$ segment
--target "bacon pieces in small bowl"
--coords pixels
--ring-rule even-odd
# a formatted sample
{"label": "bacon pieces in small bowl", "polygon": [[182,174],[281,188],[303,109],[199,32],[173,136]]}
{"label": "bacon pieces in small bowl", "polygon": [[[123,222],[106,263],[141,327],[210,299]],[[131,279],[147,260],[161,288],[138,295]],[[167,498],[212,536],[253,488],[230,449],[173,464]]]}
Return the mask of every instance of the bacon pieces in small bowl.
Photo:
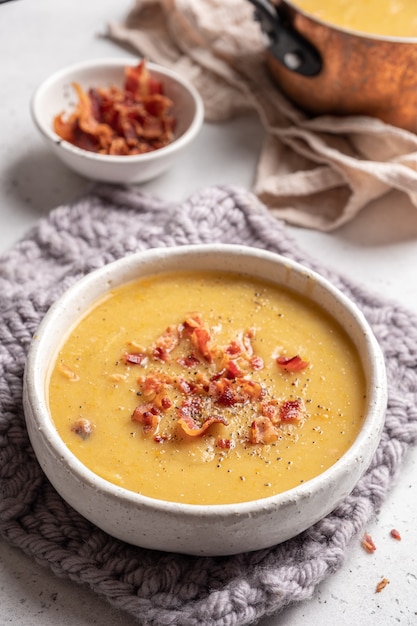
{"label": "bacon pieces in small bowl", "polygon": [[128,155],[139,154],[162,148],[174,140],[175,118],[172,114],[173,101],[164,95],[162,82],[151,75],[144,60],[133,67],[127,65],[124,70],[125,75],[123,89],[113,85],[106,87],[91,87],[86,91],[76,82],[71,83],[78,97],[78,104],[71,114],[59,113],[53,120],[54,130],[61,138],[82,149],[102,154],[119,155]]}
{"label": "bacon pieces in small bowl", "polygon": [[184,78],[168,68],[143,60],[137,61],[130,59],[111,58],[82,62],[60,70],[43,82],[36,91],[31,102],[32,117],[39,131],[53,152],[69,167],[82,176],[111,183],[136,183],[151,179],[159,175],[172,165],[196,137],[202,125],[204,117],[204,105],[196,89]]}

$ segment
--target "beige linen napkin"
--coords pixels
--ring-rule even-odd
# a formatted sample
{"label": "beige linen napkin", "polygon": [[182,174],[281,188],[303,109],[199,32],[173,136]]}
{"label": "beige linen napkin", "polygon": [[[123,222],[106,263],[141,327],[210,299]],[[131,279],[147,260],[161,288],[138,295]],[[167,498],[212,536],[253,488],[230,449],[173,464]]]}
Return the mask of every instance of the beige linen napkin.
{"label": "beige linen napkin", "polygon": [[265,64],[265,40],[259,24],[254,20],[254,8],[247,0],[137,0],[123,24],[109,23],[108,36],[117,42],[130,45],[142,56],[176,70],[196,86],[204,100],[207,121],[222,121],[255,109],[265,129],[265,140],[258,164],[253,191],[269,207],[273,214],[293,224],[329,232],[352,219],[368,203],[393,189],[403,191],[417,208],[417,136],[373,118],[356,116],[343,117],[321,116],[310,118],[290,104],[270,77]]}

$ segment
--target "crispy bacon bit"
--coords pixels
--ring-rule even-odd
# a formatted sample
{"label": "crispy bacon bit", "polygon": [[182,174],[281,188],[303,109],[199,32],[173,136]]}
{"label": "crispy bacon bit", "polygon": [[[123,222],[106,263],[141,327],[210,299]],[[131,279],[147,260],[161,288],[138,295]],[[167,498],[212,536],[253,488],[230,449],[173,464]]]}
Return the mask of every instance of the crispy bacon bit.
{"label": "crispy bacon bit", "polygon": [[155,435],[153,438],[153,440],[157,443],[164,443],[166,440],[167,442],[168,437],[164,435]]}
{"label": "crispy bacon bit", "polygon": [[280,367],[289,372],[298,372],[306,369],[309,365],[308,361],[303,360],[299,355],[296,355],[292,357],[279,356],[276,358],[276,362]]}
{"label": "crispy bacon bit", "polygon": [[[231,341],[224,351],[228,355],[232,357],[241,357],[245,359],[250,362],[252,357],[254,353],[252,344],[252,340],[255,336],[255,332],[252,328],[243,333],[235,340]],[[256,356],[255,363],[257,359],[263,360]]]}
{"label": "crispy bacon bit", "polygon": [[228,378],[233,379],[241,377],[245,376],[244,375],[244,373],[239,367],[234,360],[229,360],[224,370],[224,375]]}
{"label": "crispy bacon bit", "polygon": [[163,374],[154,373],[138,379],[138,383],[142,391],[145,400],[152,403],[158,409],[167,410],[172,405],[171,401],[167,395],[167,388],[171,383],[172,381],[170,377]]}
{"label": "crispy bacon bit", "polygon": [[153,400],[158,393],[163,389],[168,381],[163,377],[157,373],[156,373],[138,378],[137,382],[142,391],[143,395],[149,400]]}
{"label": "crispy bacon bit", "polygon": [[261,399],[263,394],[263,389],[260,383],[254,382],[245,378],[233,380],[228,378],[222,377],[211,381],[210,386],[211,393],[219,404],[226,407],[235,405],[236,404],[243,404],[248,401],[257,401]]}
{"label": "crispy bacon bit", "polygon": [[63,113],[56,116],[53,121],[54,130],[63,139],[82,149],[99,153],[123,156],[144,153],[166,146],[172,141],[174,136],[175,120],[169,111],[174,103],[163,94],[162,83],[151,76],[143,59],[134,67],[126,66],[123,90],[115,86],[91,88],[86,93],[78,83],[72,83],[79,101],[74,111],[65,118]]}
{"label": "crispy bacon bit", "polygon": [[225,352],[227,354],[233,356],[239,355],[242,351],[242,347],[241,346],[238,342],[234,340],[226,347]]}
{"label": "crispy bacon bit", "polygon": [[180,338],[179,334],[178,327],[174,325],[170,325],[160,336],[156,341],[154,347],[153,354],[154,358],[167,362],[169,359],[170,353],[176,348],[179,343]]}
{"label": "crispy bacon bit", "polygon": [[385,577],[381,579],[376,586],[375,592],[378,593],[379,593],[388,585],[390,581],[386,578]]}
{"label": "crispy bacon bit", "polygon": [[210,347],[211,335],[211,331],[208,325],[203,322],[200,313],[192,313],[187,315],[182,326],[182,330],[184,337],[188,337],[193,345],[209,364],[212,362],[214,354]]}
{"label": "crispy bacon bit", "polygon": [[264,416],[260,416],[253,420],[250,428],[249,441],[254,444],[268,444],[272,443],[278,439],[279,435],[277,428],[273,424],[270,419]]}
{"label": "crispy bacon bit", "polygon": [[163,411],[167,411],[172,406],[172,402],[169,397],[164,396],[164,397],[161,398],[161,407]]}
{"label": "crispy bacon bit", "polygon": [[217,442],[218,447],[222,449],[231,449],[232,447],[232,441],[229,439],[224,438],[220,438]]}
{"label": "crispy bacon bit", "polygon": [[227,426],[227,421],[225,418],[218,416],[213,416],[206,419],[200,426],[191,418],[186,418],[182,417],[178,419],[178,424],[187,435],[194,437],[203,435],[213,424],[218,423],[222,424]]}
{"label": "crispy bacon bit", "polygon": [[256,371],[261,370],[264,368],[264,362],[262,358],[259,356],[255,355],[251,357],[250,362],[252,369]]}
{"label": "crispy bacon bit", "polygon": [[280,421],[288,423],[295,423],[299,421],[302,417],[304,413],[304,405],[301,399],[297,399],[295,400],[289,400],[282,402],[279,408],[279,415]]}
{"label": "crispy bacon bit", "polygon": [[279,411],[276,400],[261,403],[261,411],[263,416],[268,418],[273,424],[278,423],[280,419],[279,416]]}
{"label": "crispy bacon bit", "polygon": [[366,533],[363,538],[361,544],[364,549],[369,553],[371,553],[375,552],[376,548],[376,547],[372,538],[370,534]]}
{"label": "crispy bacon bit", "polygon": [[84,418],[79,418],[71,427],[71,431],[73,432],[84,440],[88,439],[92,434],[94,429],[92,424],[89,420]]}
{"label": "crispy bacon bit", "polygon": [[153,434],[157,431],[159,424],[160,420],[160,416],[158,411],[156,407],[151,403],[145,403],[136,407],[131,417],[132,421],[139,422],[144,426],[143,430],[145,434]]}
{"label": "crispy bacon bit", "polygon": [[143,62],[137,67],[126,66],[125,71],[125,87],[126,91],[132,93],[132,95],[139,95],[144,96],[156,94],[162,94],[162,86],[160,82],[152,77],[146,70],[146,67]]}
{"label": "crispy bacon bit", "polygon": [[200,360],[193,354],[188,355],[188,356],[180,358],[177,359],[177,363],[181,365],[186,368],[192,368],[199,364]]}
{"label": "crispy bacon bit", "polygon": [[218,416],[210,416],[201,423],[197,421],[200,416],[201,418],[201,401],[197,398],[191,398],[184,401],[178,410],[179,417],[178,424],[186,434],[193,437],[200,436],[206,432],[214,423],[219,423],[227,426],[227,422],[225,418]]}
{"label": "crispy bacon bit", "polygon": [[253,351],[252,340],[255,336],[255,332],[254,329],[250,329],[243,333],[242,340],[243,345],[246,356],[249,358],[253,355]]}
{"label": "crispy bacon bit", "polygon": [[191,394],[194,388],[194,386],[188,381],[181,377],[176,378],[176,383],[179,390],[183,393],[188,394],[186,395]]}
{"label": "crispy bacon bit", "polygon": [[230,407],[239,402],[239,399],[237,395],[230,382],[226,379],[221,379],[221,381],[218,381],[217,397],[217,401],[219,405],[226,407]]}
{"label": "crispy bacon bit", "polygon": [[156,346],[153,350],[153,355],[154,359],[166,362],[169,360],[169,356],[168,352],[162,347],[160,346]]}
{"label": "crispy bacon bit", "polygon": [[142,352],[130,352],[124,354],[123,357],[125,363],[131,365],[129,364],[145,366],[148,361],[148,356],[146,353]]}
{"label": "crispy bacon bit", "polygon": [[183,326],[183,328],[186,332],[187,328],[189,330],[203,325],[201,314],[198,312],[192,312],[188,314],[187,314],[184,321]]}
{"label": "crispy bacon bit", "polygon": [[212,362],[212,355],[209,344],[211,339],[209,330],[203,327],[197,327],[192,332],[191,339],[195,346],[200,351],[203,356],[208,362]]}
{"label": "crispy bacon bit", "polygon": [[188,420],[189,418],[195,421],[201,415],[202,411],[202,402],[201,398],[194,396],[183,401],[181,405],[178,409],[178,413],[181,418]]}
{"label": "crispy bacon bit", "polygon": [[398,530],[394,529],[393,528],[390,532],[390,536],[395,539],[399,541],[401,540],[401,536]]}

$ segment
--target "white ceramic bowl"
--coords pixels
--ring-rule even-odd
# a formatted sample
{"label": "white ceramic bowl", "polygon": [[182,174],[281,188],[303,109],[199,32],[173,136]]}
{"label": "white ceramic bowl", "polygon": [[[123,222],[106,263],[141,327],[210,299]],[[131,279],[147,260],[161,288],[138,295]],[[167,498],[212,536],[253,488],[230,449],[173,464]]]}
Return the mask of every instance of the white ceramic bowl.
{"label": "white ceramic bowl", "polygon": [[[384,420],[387,398],[384,359],[378,344],[364,317],[355,305],[326,280],[309,270],[279,255],[248,247],[217,244],[156,249],[128,256],[91,273],[75,284],[51,308],[42,322],[30,348],[24,378],[24,406],[29,436],[38,459],[45,473],[62,497],[83,515],[110,534],[132,544],[154,549],[201,555],[225,555],[269,547],[296,535],[329,513],[353,488],[368,466],[378,444]],[[46,395],[48,371],[68,331],[86,310],[110,289],[137,278],[166,271],[190,269],[229,270],[267,279],[292,289],[318,303],[341,323],[359,351],[366,379],[368,404],[364,424],[354,444],[334,465],[317,477],[281,494],[259,500],[229,505],[188,505],[152,499],[118,487],[92,473],[70,452],[57,433],[50,417]]]}
{"label": "white ceramic bowl", "polygon": [[131,58],[110,58],[87,61],[73,65],[57,72],[44,81],[37,89],[31,101],[31,112],[34,122],[51,149],[68,167],[87,178],[114,183],[134,183],[143,182],[159,175],[169,168],[187,148],[197,135],[202,125],[204,116],[204,108],[201,98],[195,88],[187,81],[176,73],[163,67],[147,61],[147,66],[152,76],[162,82],[165,94],[174,102],[172,112],[177,121],[174,141],[165,147],[145,154],[124,156],[102,155],[81,149],[60,138],[53,130],[53,118],[64,111],[72,111],[78,99],[70,83],[78,82],[85,91],[91,87],[123,86],[125,66],[138,64]]}

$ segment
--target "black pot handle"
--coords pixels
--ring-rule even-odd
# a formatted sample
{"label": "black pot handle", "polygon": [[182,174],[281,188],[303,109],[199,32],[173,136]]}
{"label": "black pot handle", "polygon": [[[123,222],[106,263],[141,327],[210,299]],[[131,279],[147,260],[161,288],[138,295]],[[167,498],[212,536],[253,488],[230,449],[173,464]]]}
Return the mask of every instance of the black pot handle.
{"label": "black pot handle", "polygon": [[255,6],[255,18],[260,24],[263,32],[267,35],[269,42],[269,51],[289,70],[305,76],[313,76],[319,74],[322,68],[322,61],[320,55],[314,46],[310,43],[295,30],[289,26],[284,24],[275,7],[267,0],[248,0]]}

